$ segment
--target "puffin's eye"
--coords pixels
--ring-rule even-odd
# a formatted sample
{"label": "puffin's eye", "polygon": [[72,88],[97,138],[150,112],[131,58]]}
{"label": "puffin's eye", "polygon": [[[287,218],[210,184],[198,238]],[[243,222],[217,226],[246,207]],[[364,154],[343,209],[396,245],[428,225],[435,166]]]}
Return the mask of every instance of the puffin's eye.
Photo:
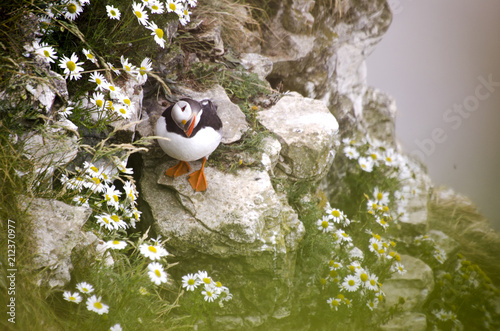
{"label": "puffin's eye", "polygon": [[180,110],[185,111],[186,107],[187,106],[184,106],[180,108],[182,109]]}

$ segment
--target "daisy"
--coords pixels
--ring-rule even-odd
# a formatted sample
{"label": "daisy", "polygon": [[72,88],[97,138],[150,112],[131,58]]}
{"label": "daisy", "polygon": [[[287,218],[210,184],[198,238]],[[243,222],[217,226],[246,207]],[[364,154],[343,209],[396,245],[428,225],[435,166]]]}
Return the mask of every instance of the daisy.
{"label": "daisy", "polygon": [[96,88],[94,89],[97,90],[102,91],[104,87],[104,83],[105,85],[107,82],[105,78],[101,73],[94,72],[90,74],[90,77],[89,82],[92,82],[97,84]]}
{"label": "daisy", "polygon": [[131,202],[135,202],[135,201],[137,198],[137,193],[135,185],[130,181],[126,181],[124,185],[124,188],[127,199],[131,201]]}
{"label": "daisy", "polygon": [[93,286],[85,282],[81,282],[76,285],[76,289],[82,293],[87,294],[92,293],[94,290]]}
{"label": "daisy", "polygon": [[83,12],[83,8],[81,5],[79,1],[68,1],[64,9],[64,17],[70,20],[74,20]]}
{"label": "daisy", "polygon": [[120,116],[125,119],[127,119],[131,118],[132,114],[130,110],[126,105],[122,104],[115,104],[114,111]]}
{"label": "daisy", "polygon": [[66,75],[66,80],[69,76],[70,80],[74,79],[77,80],[81,78],[81,76],[80,72],[84,70],[80,65],[84,64],[82,63],[84,62],[78,62],[78,56],[74,53],[73,53],[70,58],[64,56],[60,59],[59,63],[59,67],[64,70],[64,74]]}
{"label": "daisy", "polygon": [[335,232],[337,236],[341,242],[351,242],[352,240],[352,239],[345,231],[341,230],[338,230]]}
{"label": "daisy", "polygon": [[94,55],[89,51],[91,50],[84,49],[82,50],[86,58],[87,59],[91,61],[91,62],[95,64],[96,63],[96,59]]}
{"label": "daisy", "polygon": [[124,241],[114,240],[110,241],[108,241],[105,243],[105,247],[111,249],[116,249],[120,250],[125,248],[127,245],[128,244]]}
{"label": "daisy", "polygon": [[112,222],[114,229],[118,230],[121,228],[125,229],[128,227],[127,223],[124,222],[118,215],[114,214],[110,216],[111,221],[112,220],[111,224]]}
{"label": "daisy", "polygon": [[88,298],[86,303],[87,307],[88,310],[93,311],[99,314],[99,315],[106,314],[107,314],[109,310],[109,306],[106,305],[101,302],[101,297],[97,298],[94,294],[92,297]]}
{"label": "daisy", "polygon": [[149,7],[151,11],[151,13],[156,14],[160,14],[164,13],[164,5],[162,2],[158,1],[151,1],[149,5]]}
{"label": "daisy", "polygon": [[141,85],[147,81],[147,73],[151,71],[152,71],[152,63],[150,59],[146,57],[146,59],[145,57],[141,63],[141,65],[138,73],[136,77],[136,78]]}
{"label": "daisy", "polygon": [[181,17],[183,8],[181,2],[176,0],[167,0],[166,4],[167,8],[167,12],[175,12],[179,17],[180,15]]}
{"label": "daisy", "polygon": [[358,162],[358,163],[363,171],[370,172],[373,170],[374,162],[372,158],[363,157],[359,157]]}
{"label": "daisy", "polygon": [[361,283],[360,282],[359,278],[353,275],[349,275],[345,277],[343,282],[342,283],[342,289],[346,290],[350,292],[356,291],[359,287]]}
{"label": "daisy", "polygon": [[77,205],[82,206],[89,207],[88,199],[84,197],[80,196],[76,196],[71,200],[74,201]]}
{"label": "daisy", "polygon": [[385,229],[387,229],[389,227],[389,223],[386,221],[385,220],[385,219],[380,217],[376,217],[375,221]]}
{"label": "daisy", "polygon": [[118,9],[111,5],[106,5],[107,14],[110,19],[113,19],[120,20],[121,13],[120,12]]}
{"label": "daisy", "polygon": [[330,260],[329,262],[329,266],[330,270],[336,270],[342,268],[342,264],[339,262],[333,261],[335,260]]}
{"label": "daisy", "polygon": [[117,169],[122,173],[132,175],[133,173],[133,169],[131,168],[127,168],[126,165],[127,165],[125,161],[123,161],[116,157],[114,157],[114,162]]}
{"label": "daisy", "polygon": [[201,282],[197,276],[193,274],[188,274],[182,277],[182,286],[184,289],[185,287],[187,291],[194,291],[195,288],[197,288],[197,286],[201,284]]}
{"label": "daisy", "polygon": [[325,301],[329,304],[332,310],[337,310],[341,303],[341,300],[337,298],[330,298]]}
{"label": "daisy", "polygon": [[379,205],[388,205],[389,203],[389,193],[387,192],[380,191],[378,187],[375,187],[373,194],[373,195],[375,198],[375,199]]}
{"label": "daisy", "polygon": [[128,58],[124,58],[123,54],[120,58],[121,63],[124,71],[130,74],[134,74],[137,73],[137,67],[133,65],[129,62]]}
{"label": "daisy", "polygon": [[205,290],[201,292],[204,296],[204,300],[209,302],[213,302],[216,298],[217,300],[218,295],[210,290]]}
{"label": "daisy", "polygon": [[164,33],[162,29],[161,29],[153,22],[151,22],[146,28],[152,31],[151,35],[153,35],[156,42],[156,43],[160,45],[160,47],[164,48],[165,44],[165,40],[163,38]]}
{"label": "daisy", "polygon": [[120,75],[120,70],[115,67],[114,65],[109,62],[107,62],[108,67],[117,75]]}
{"label": "daisy", "polygon": [[328,213],[328,218],[333,220],[335,223],[339,223],[343,220],[345,216],[344,216],[343,212],[335,208],[327,208],[326,211],[327,215]]}
{"label": "daisy", "polygon": [[122,328],[120,324],[118,323],[114,325],[115,326],[110,327],[110,331],[122,331]]}
{"label": "daisy", "polygon": [[378,278],[377,276],[373,274],[369,274],[368,277],[367,281],[364,282],[365,287],[373,291],[378,291]]}
{"label": "daisy", "polygon": [[33,41],[33,47],[35,50],[35,54],[39,57],[44,59],[45,60],[49,63],[55,63],[54,59],[57,59],[56,52],[52,46],[48,46],[48,44],[44,43],[39,44],[35,41],[34,43]]}
{"label": "daisy", "polygon": [[367,304],[368,308],[372,311],[377,308],[379,300],[375,298],[375,299],[368,301]]}
{"label": "daisy", "polygon": [[72,110],[75,108],[73,107],[66,107],[63,111],[59,111],[59,113],[62,117],[67,118],[72,114],[74,113],[70,110]]}
{"label": "daisy", "polygon": [[132,105],[131,99],[127,96],[123,94],[119,94],[117,98],[119,101],[120,102],[124,104],[128,107],[131,107]]}
{"label": "daisy", "polygon": [[167,281],[167,275],[163,268],[162,264],[155,262],[151,262],[148,266],[149,271],[148,274],[152,282],[153,282],[157,285],[159,285],[162,283],[166,283]]}
{"label": "daisy", "polygon": [[134,15],[137,17],[140,24],[147,26],[148,22],[148,15],[146,11],[144,9],[145,4],[138,4],[134,2],[133,2],[132,6]]}
{"label": "daisy", "polygon": [[112,98],[114,94],[118,94],[120,92],[120,88],[112,83],[106,82],[101,83],[103,84],[104,89],[108,90],[111,92],[111,96]]}
{"label": "daisy", "polygon": [[386,166],[391,167],[399,166],[400,160],[397,153],[395,153],[394,149],[390,148],[391,149],[386,149],[386,150],[383,155],[383,160]]}
{"label": "daisy", "polygon": [[65,291],[63,294],[64,299],[71,302],[77,303],[77,304],[81,302],[82,300],[82,298],[78,292],[71,293],[70,291]]}
{"label": "daisy", "polygon": [[187,0],[188,5],[191,7],[196,7],[197,3],[197,0]]}
{"label": "daisy", "polygon": [[328,233],[333,231],[334,229],[334,225],[329,222],[329,218],[327,216],[323,216],[323,218],[322,219],[318,219],[316,223],[318,227],[318,230],[322,231],[324,233]]}
{"label": "daisy", "polygon": [[352,146],[348,146],[344,147],[343,151],[346,157],[350,159],[358,159],[359,155],[360,155],[358,151]]}
{"label": "daisy", "polygon": [[104,107],[106,100],[105,102],[104,96],[102,93],[98,92],[94,92],[90,101],[97,107],[99,108],[103,108],[103,105]]}
{"label": "daisy", "polygon": [[191,12],[189,10],[187,6],[181,11],[181,15],[179,15],[179,21],[184,27],[189,21],[190,23],[190,16]]}
{"label": "daisy", "polygon": [[141,286],[139,289],[139,293],[142,295],[146,295],[149,294],[149,293],[146,288]]}
{"label": "daisy", "polygon": [[156,245],[153,245],[143,244],[139,246],[140,251],[145,257],[149,258],[154,261],[154,260],[158,260],[162,257],[164,256],[168,256],[168,254],[167,250],[160,246]]}
{"label": "daisy", "polygon": [[107,230],[111,231],[115,229],[115,228],[111,219],[111,216],[108,214],[104,214],[96,216],[97,224],[101,226],[102,227],[104,226]]}
{"label": "daisy", "polygon": [[198,271],[197,277],[202,284],[204,284],[206,289],[214,286],[214,283],[211,277],[209,277],[206,271]]}
{"label": "daisy", "polygon": [[402,275],[406,273],[407,271],[401,263],[397,262],[396,263],[392,265],[391,270],[397,272]]}

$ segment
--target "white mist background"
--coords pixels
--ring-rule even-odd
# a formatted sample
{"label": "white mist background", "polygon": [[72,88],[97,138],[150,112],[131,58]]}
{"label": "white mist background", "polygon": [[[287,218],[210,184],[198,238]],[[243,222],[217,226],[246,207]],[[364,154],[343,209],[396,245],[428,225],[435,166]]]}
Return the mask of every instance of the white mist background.
{"label": "white mist background", "polygon": [[[421,160],[428,166],[428,172],[435,185],[445,185],[469,197],[477,206],[482,214],[489,218],[496,229],[500,231],[500,86],[495,86],[489,97],[479,103],[479,107],[458,125],[443,118],[445,112],[456,104],[461,105],[468,96],[474,96],[476,88],[480,83],[478,76],[500,83],[500,0],[442,0],[438,1],[422,0],[389,0],[393,14],[393,21],[386,34],[367,60],[368,78],[369,85],[379,88],[395,98],[398,110],[396,125],[397,136],[406,153],[419,150],[418,144],[426,141],[428,150],[433,131],[441,129],[442,134],[439,141],[434,143],[434,150]],[[490,92],[483,88],[481,92]]]}

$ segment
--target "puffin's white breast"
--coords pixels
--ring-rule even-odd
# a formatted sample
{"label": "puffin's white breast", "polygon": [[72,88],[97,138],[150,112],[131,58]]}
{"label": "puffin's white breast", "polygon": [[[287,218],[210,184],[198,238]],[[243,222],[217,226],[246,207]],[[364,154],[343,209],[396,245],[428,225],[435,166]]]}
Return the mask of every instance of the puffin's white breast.
{"label": "puffin's white breast", "polygon": [[213,152],[220,143],[222,136],[221,134],[210,127],[206,127],[197,132],[194,136],[187,138],[166,130],[166,125],[165,118],[161,115],[156,124],[156,135],[170,139],[171,140],[166,140],[158,139],[159,145],[166,154],[175,159],[185,161],[194,161],[207,156]]}

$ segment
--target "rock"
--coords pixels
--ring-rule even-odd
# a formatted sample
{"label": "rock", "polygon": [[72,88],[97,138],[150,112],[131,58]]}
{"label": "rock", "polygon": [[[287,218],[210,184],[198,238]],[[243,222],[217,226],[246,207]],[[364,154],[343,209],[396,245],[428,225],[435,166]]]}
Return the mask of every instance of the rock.
{"label": "rock", "polygon": [[394,316],[390,321],[380,326],[380,330],[385,331],[405,331],[409,330],[416,331],[423,331],[427,330],[427,322],[425,314],[421,313],[413,312],[404,312]]}
{"label": "rock", "polygon": [[368,87],[363,98],[363,121],[360,122],[370,137],[377,139],[382,142],[384,142],[384,146],[396,148],[396,138],[395,125],[397,109],[395,100],[387,94],[377,89],[370,87]]}
{"label": "rock", "polygon": [[242,136],[248,129],[248,124],[246,121],[246,117],[238,106],[231,102],[223,87],[217,84],[213,89],[200,92],[194,91],[184,87],[179,88],[184,97],[189,97],[196,100],[209,99],[218,106],[217,112],[223,124],[223,134],[222,143],[229,144],[240,140]]}
{"label": "rock", "polygon": [[[208,183],[208,191],[195,194],[185,176],[173,179],[164,175],[165,169],[174,165],[176,161],[170,161],[145,171],[140,182],[143,198],[147,203],[151,211],[156,231],[166,237],[171,237],[169,244],[175,246],[184,251],[192,250],[219,257],[259,255],[262,251],[274,251],[282,253],[296,250],[304,232],[303,226],[285,199],[274,192],[267,172],[251,169],[241,169],[235,175],[222,172],[207,165],[205,171]],[[200,168],[201,162],[191,162],[193,169]]]}
{"label": "rock", "polygon": [[407,272],[402,275],[398,273],[393,274],[392,276],[383,283],[383,291],[385,292],[386,296],[384,303],[382,307],[388,308],[398,303],[400,296],[404,299],[405,302],[402,308],[407,311],[411,311],[421,308],[428,296],[434,290],[434,277],[432,269],[422,261],[416,258],[406,255],[401,255],[401,261],[407,271]]}
{"label": "rock", "polygon": [[391,13],[385,0],[369,1],[360,1],[351,6],[343,2],[335,2],[335,7],[328,1],[323,2],[303,0],[289,0],[283,1],[264,36],[263,53],[274,62],[273,72],[268,79],[273,83],[283,82],[285,89],[297,91],[309,97],[323,100],[334,113],[340,123],[347,123],[353,125],[363,117],[363,98],[367,89],[365,59],[372,51],[391,22]]}
{"label": "rock", "polygon": [[70,272],[72,265],[70,256],[73,249],[80,241],[82,227],[86,222],[92,211],[90,208],[78,206],[71,206],[59,201],[36,198],[29,202],[23,202],[32,218],[33,230],[33,234],[36,250],[34,261],[34,268],[38,269],[43,268],[48,268],[49,272],[46,279],[40,278],[39,282],[47,282],[50,287],[63,286],[71,280]]}
{"label": "rock", "polygon": [[241,63],[244,68],[249,71],[256,74],[263,82],[265,79],[272,71],[273,67],[273,62],[267,57],[260,54],[254,53],[246,53],[241,55]]}
{"label": "rock", "polygon": [[277,139],[270,137],[265,137],[262,141],[259,149],[262,151],[261,159],[261,163],[271,176],[274,176],[274,169],[278,163],[280,155],[281,149],[281,145]]}
{"label": "rock", "polygon": [[277,136],[282,146],[281,151],[282,160],[278,163],[278,167],[293,179],[315,181],[321,179],[328,171],[334,156],[332,152],[335,134],[338,130],[338,123],[328,109],[321,101],[305,98],[297,94],[291,94],[283,97],[272,108],[258,112],[258,120],[264,127]]}
{"label": "rock", "polygon": [[54,127],[46,126],[42,133],[32,132],[25,135],[22,139],[24,142],[24,154],[33,164],[35,168],[34,172],[37,174],[43,174],[46,179],[51,180],[51,177],[56,169],[63,168],[77,156],[79,146],[77,137],[74,135],[68,135],[66,130],[55,126]]}
{"label": "rock", "polygon": [[457,241],[456,241],[447,235],[443,232],[438,230],[431,230],[427,232],[427,236],[432,239],[437,246],[445,252],[447,257],[451,257],[458,253],[460,246]]}

